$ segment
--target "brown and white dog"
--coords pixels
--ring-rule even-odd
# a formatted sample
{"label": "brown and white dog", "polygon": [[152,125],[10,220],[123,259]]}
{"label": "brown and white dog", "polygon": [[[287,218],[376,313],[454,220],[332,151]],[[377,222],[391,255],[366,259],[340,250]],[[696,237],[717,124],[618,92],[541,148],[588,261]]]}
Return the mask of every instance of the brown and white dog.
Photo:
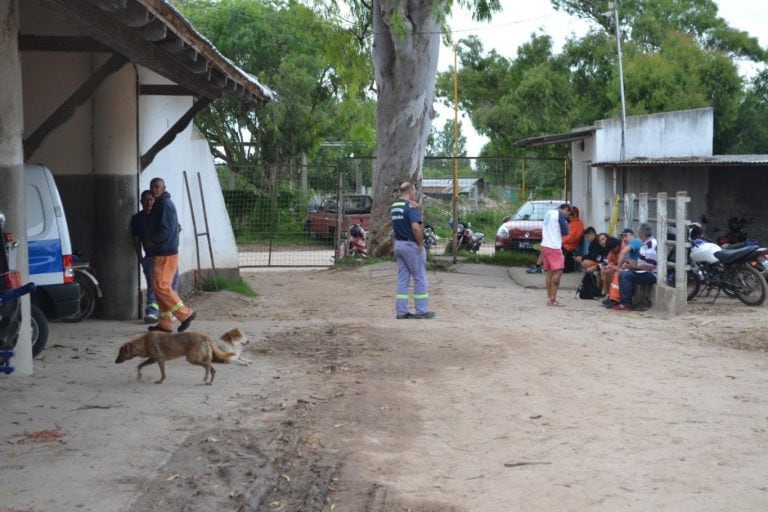
{"label": "brown and white dog", "polygon": [[252,361],[241,356],[242,347],[249,342],[248,338],[244,332],[239,328],[233,328],[222,334],[217,342],[221,351],[230,355],[226,357],[220,357],[216,354],[213,355],[212,361],[216,363],[224,363],[235,362],[241,365],[249,365]]}
{"label": "brown and white dog", "polygon": [[211,364],[214,359],[225,359],[234,357],[234,354],[220,350],[208,336],[199,332],[168,333],[149,332],[125,343],[120,347],[115,363],[119,363],[137,357],[148,358],[137,366],[137,375],[141,380],[141,368],[156,362],[160,368],[161,378],[155,383],[160,384],[166,379],[165,362],[176,358],[185,357],[190,364],[201,366],[205,368],[204,383],[211,385],[215,376],[215,370]]}

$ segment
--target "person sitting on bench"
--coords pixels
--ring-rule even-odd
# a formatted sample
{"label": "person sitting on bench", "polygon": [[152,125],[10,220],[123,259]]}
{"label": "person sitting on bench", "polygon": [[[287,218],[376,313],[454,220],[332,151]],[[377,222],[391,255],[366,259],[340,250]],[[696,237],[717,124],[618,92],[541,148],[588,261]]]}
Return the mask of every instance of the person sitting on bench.
{"label": "person sitting on bench", "polygon": [[627,311],[631,311],[632,307],[632,300],[635,290],[635,285],[640,284],[656,284],[657,262],[657,241],[653,238],[651,225],[643,222],[638,229],[638,235],[642,243],[639,253],[639,258],[634,261],[630,260],[623,262],[623,272],[620,273],[619,280],[619,285],[621,300],[620,304],[613,307],[614,310]]}

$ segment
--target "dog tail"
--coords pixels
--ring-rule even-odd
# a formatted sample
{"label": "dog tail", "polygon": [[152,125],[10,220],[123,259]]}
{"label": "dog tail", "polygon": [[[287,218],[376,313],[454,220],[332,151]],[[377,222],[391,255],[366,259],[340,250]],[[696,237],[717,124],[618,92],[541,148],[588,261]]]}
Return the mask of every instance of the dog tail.
{"label": "dog tail", "polygon": [[237,355],[233,352],[229,352],[221,350],[214,342],[210,341],[209,342],[212,349],[212,363],[229,363]]}

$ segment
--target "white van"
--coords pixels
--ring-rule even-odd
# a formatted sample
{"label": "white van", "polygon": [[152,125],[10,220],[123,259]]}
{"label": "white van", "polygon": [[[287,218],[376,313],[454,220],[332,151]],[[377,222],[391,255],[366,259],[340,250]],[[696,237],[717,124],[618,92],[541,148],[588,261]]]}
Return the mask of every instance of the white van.
{"label": "white van", "polygon": [[33,355],[37,355],[44,348],[48,334],[48,327],[46,318],[57,319],[75,314],[79,311],[80,287],[74,280],[73,255],[67,222],[61,199],[52,174],[49,169],[41,165],[25,165],[26,187],[26,209],[30,280],[37,286],[31,295],[32,309],[32,333]]}

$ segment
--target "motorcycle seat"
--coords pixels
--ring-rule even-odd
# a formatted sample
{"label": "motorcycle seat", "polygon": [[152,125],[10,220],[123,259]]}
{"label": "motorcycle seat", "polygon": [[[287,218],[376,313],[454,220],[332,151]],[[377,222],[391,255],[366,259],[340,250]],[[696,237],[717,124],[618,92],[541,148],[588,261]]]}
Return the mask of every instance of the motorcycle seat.
{"label": "motorcycle seat", "polygon": [[734,249],[726,248],[715,253],[714,256],[723,263],[727,264],[732,263],[749,255],[757,250],[758,246],[748,246]]}

